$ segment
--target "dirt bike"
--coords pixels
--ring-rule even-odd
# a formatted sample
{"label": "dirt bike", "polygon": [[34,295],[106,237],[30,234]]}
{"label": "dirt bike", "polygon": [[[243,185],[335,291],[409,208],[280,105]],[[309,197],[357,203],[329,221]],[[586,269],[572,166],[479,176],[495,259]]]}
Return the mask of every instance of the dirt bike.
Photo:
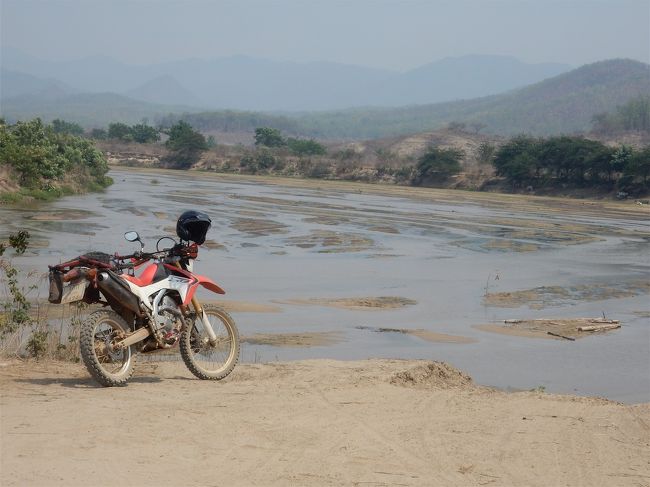
{"label": "dirt bike", "polygon": [[[188,242],[177,242],[169,236],[157,240],[156,252],[146,253],[138,232],[127,232],[124,237],[131,242],[140,242],[141,250],[130,255],[111,255],[99,252],[89,253],[50,268],[50,303],[72,303],[82,301],[89,304],[99,304],[104,307],[94,312],[80,325],[80,351],[84,364],[94,379],[104,386],[125,385],[133,373],[137,353],[154,353],[178,346],[183,361],[189,370],[199,379],[220,380],[229,375],[238,361],[240,347],[238,330],[231,316],[222,308],[211,305],[202,306],[195,295],[199,285],[217,294],[226,294],[212,279],[193,273],[194,261],[198,255],[198,244]],[[174,242],[172,247],[159,250],[159,246],[166,238]],[[137,277],[135,271],[143,268]]]}

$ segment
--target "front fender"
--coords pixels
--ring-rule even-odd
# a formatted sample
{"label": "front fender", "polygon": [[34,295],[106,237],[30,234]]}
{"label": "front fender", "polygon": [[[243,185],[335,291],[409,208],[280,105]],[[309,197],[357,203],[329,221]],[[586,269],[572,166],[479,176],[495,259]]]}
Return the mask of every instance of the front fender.
{"label": "front fender", "polygon": [[200,285],[201,285],[207,289],[218,294],[225,294],[225,292],[222,288],[209,278],[204,276],[194,275],[198,280]]}
{"label": "front fender", "polygon": [[183,304],[186,305],[191,301],[197,289],[199,284],[209,290],[218,294],[225,294],[225,291],[218,285],[208,277],[194,274],[177,266],[175,266],[168,264],[164,264],[165,267],[171,270],[175,273],[179,274],[193,281],[184,300]]}
{"label": "front fender", "polygon": [[225,291],[212,280],[204,276],[192,275],[192,278],[196,280],[191,286],[189,290],[183,303],[185,305],[189,304],[193,298],[195,293],[198,288],[199,284],[209,290],[218,294],[225,294]]}

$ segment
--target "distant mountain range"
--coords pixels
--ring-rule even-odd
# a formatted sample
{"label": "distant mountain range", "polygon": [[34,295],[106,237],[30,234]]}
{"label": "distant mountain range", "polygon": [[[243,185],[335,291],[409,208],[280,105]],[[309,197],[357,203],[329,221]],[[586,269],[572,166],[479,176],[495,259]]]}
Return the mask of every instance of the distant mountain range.
{"label": "distant mountain range", "polygon": [[[66,74],[59,63],[45,63],[30,58],[10,56],[10,70],[4,57],[0,83],[0,114],[10,121],[38,116],[46,120],[61,118],[90,127],[104,127],[115,120],[133,124],[147,118],[151,123],[170,122],[183,118],[204,132],[219,133],[252,133],[258,126],[273,126],[290,135],[334,139],[374,138],[435,130],[451,122],[467,123],[469,131],[478,127],[485,133],[508,135],[522,133],[544,135],[588,132],[594,114],[613,111],[637,95],[650,95],[650,65],[636,61],[619,59],[598,62],[567,71],[560,65],[530,65],[505,57],[475,56],[443,60],[402,74],[387,71],[326,63],[297,64],[236,58],[213,61],[192,60],[146,67],[128,67],[107,58],[94,58],[65,64],[71,71]],[[227,94],[231,101],[218,106],[233,106],[239,110],[209,110],[203,98],[212,85],[214,100]],[[233,71],[217,82],[212,77],[216,65],[237,67],[238,84]],[[307,106],[331,106],[336,99],[343,106],[358,106],[341,110],[308,111]],[[88,85],[108,90],[102,93],[87,93]],[[427,103],[413,100],[435,100],[441,98],[462,100]],[[80,65],[91,71],[75,76]],[[176,75],[156,72],[163,66]],[[561,73],[547,78],[548,71],[554,69]],[[188,73],[198,77],[190,85]],[[271,113],[269,106],[283,108]],[[248,106],[261,111],[243,111]],[[483,96],[498,89],[502,93]],[[399,82],[402,88],[388,89]],[[372,103],[373,96],[383,101]]]}
{"label": "distant mountain range", "polygon": [[169,63],[142,66],[126,65],[108,57],[100,56],[65,62],[49,62],[40,60],[10,48],[2,48],[3,77],[0,92],[1,99],[11,98],[15,94],[40,96],[43,89],[28,91],[17,79],[17,75],[28,75],[41,80],[42,84],[51,83],[67,87],[68,94],[75,91],[86,93],[115,93],[139,100],[164,105],[182,105],[207,109],[228,109],[266,111],[303,111],[340,109],[363,106],[381,106],[385,107],[432,103],[471,98],[495,94],[543,80],[569,70],[570,66],[556,63],[528,64],[511,57],[478,55],[443,59],[406,72],[402,72],[325,62],[302,63],[280,62],[237,56],[210,60],[190,59]]}
{"label": "distant mountain range", "polygon": [[590,130],[593,116],[598,113],[611,112],[631,99],[640,96],[650,96],[650,65],[636,61],[623,59],[615,59],[590,64],[531,85],[498,95],[462,101],[387,109],[365,108],[330,112],[305,114],[292,121],[312,136],[324,138],[372,138],[427,131],[439,128],[453,121],[468,124],[468,131],[475,124],[483,125],[485,132],[502,135],[509,135],[525,133],[540,136],[582,133]]}

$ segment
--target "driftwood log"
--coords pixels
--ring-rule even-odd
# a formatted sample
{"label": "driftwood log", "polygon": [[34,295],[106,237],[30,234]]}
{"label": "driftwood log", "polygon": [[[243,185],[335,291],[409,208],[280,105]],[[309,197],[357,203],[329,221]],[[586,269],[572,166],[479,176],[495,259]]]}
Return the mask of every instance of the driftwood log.
{"label": "driftwood log", "polygon": [[561,338],[572,341],[575,341],[575,338],[559,334],[549,331],[547,331],[547,334],[553,336]]}
{"label": "driftwood log", "polygon": [[621,327],[620,323],[602,323],[604,324],[584,325],[578,327],[578,331],[598,331],[616,329]]}

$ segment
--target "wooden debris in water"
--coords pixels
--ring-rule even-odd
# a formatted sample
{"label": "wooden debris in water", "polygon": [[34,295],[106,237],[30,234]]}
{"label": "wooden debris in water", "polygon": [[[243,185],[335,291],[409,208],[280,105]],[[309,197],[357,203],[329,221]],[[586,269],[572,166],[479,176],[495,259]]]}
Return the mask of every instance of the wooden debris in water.
{"label": "wooden debris in water", "polygon": [[617,323],[611,323],[599,324],[579,326],[578,331],[586,332],[589,331],[600,331],[616,329],[621,327],[620,323],[616,322]]}
{"label": "wooden debris in water", "polygon": [[574,341],[575,341],[575,338],[559,334],[549,331],[548,330],[547,334],[553,336],[559,337],[567,340]]}
{"label": "wooden debris in water", "polygon": [[[503,320],[504,325],[499,327],[504,333],[516,335],[535,337],[546,337],[551,336],[568,340],[573,341],[578,338],[582,338],[592,333],[607,332],[621,327],[619,320],[612,320],[598,317],[600,318],[566,318],[568,319],[556,318],[520,319],[516,318]],[[489,328],[495,325],[482,325],[482,329],[499,332],[496,328]]]}

